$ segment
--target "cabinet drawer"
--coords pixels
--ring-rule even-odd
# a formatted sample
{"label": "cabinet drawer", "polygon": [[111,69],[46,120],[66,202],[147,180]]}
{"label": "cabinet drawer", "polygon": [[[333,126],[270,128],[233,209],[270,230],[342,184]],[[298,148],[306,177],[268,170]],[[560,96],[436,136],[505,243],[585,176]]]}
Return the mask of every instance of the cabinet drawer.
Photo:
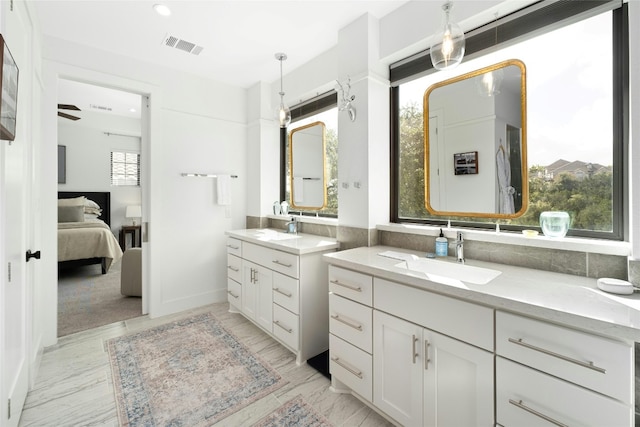
{"label": "cabinet drawer", "polygon": [[299,348],[299,320],[298,316],[281,307],[274,303],[273,308],[273,334],[288,346],[296,352]]}
{"label": "cabinet drawer", "polygon": [[494,343],[494,314],[491,308],[474,304],[404,285],[377,278],[374,278],[374,294],[375,308],[438,332],[482,348],[489,351],[493,351]]}
{"label": "cabinet drawer", "polygon": [[372,286],[373,280],[372,276],[348,270],[331,265],[329,267],[329,291],[368,306],[372,306]]}
{"label": "cabinet drawer", "polygon": [[279,305],[295,314],[299,314],[299,280],[276,272],[273,272],[273,301]]}
{"label": "cabinet drawer", "polygon": [[239,310],[241,310],[241,296],[242,288],[240,284],[231,279],[228,279],[228,291],[227,289],[228,297],[228,302]]}
{"label": "cabinet drawer", "polygon": [[329,294],[330,315],[329,324],[330,332],[355,346],[360,348],[368,353],[372,353],[372,308],[341,297],[333,293]]}
{"label": "cabinet drawer", "polygon": [[242,242],[238,239],[237,239],[229,237],[227,239],[227,253],[235,255],[241,258],[242,254]]}
{"label": "cabinet drawer", "polygon": [[299,278],[299,256],[249,243],[244,242],[242,248],[243,254],[243,258],[251,261],[273,270],[295,278]]}
{"label": "cabinet drawer", "polygon": [[618,399],[631,405],[634,391],[633,374],[633,349],[630,344],[605,338],[536,320],[499,311],[496,315],[496,350],[497,354]]}
{"label": "cabinet drawer", "polygon": [[330,355],[330,373],[360,396],[370,402],[372,401],[372,387],[373,365],[372,356],[333,335],[329,335]]}
{"label": "cabinet drawer", "polygon": [[227,257],[227,276],[237,282],[242,282],[242,259],[234,255],[228,254]]}
{"label": "cabinet drawer", "polygon": [[497,422],[503,426],[551,426],[554,420],[558,425],[603,426],[633,426],[633,412],[631,407],[610,398],[497,356],[496,361],[496,378]]}

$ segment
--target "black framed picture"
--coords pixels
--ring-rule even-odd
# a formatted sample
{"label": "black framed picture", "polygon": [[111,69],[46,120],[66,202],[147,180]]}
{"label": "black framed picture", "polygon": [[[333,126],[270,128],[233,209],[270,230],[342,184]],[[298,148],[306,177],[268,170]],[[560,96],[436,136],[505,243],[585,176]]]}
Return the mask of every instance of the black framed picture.
{"label": "black framed picture", "polygon": [[478,174],[478,151],[472,151],[474,152],[456,153],[454,155],[454,175],[461,175]]}
{"label": "black framed picture", "polygon": [[62,184],[66,183],[66,146],[62,145],[58,145],[58,151],[57,155],[58,159],[58,184]]}
{"label": "black framed picture", "polygon": [[1,96],[0,103],[0,139],[11,141],[15,139],[17,109],[18,75],[19,71],[17,66],[2,35],[0,33],[0,64],[3,64],[0,68],[0,92]]}

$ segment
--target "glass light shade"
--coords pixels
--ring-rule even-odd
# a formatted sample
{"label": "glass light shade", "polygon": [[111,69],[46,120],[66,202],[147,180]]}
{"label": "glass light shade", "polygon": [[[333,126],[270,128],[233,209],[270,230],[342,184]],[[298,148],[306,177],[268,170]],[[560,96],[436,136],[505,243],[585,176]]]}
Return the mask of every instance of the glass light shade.
{"label": "glass light shade", "polygon": [[464,33],[458,25],[450,20],[450,11],[452,7],[451,3],[447,3],[443,6],[444,16],[444,23],[441,31],[434,36],[434,41],[430,48],[430,54],[433,66],[438,70],[443,70],[455,67],[462,61],[465,51],[465,38]]}
{"label": "glass light shade", "polygon": [[281,128],[285,128],[290,124],[291,120],[291,112],[289,108],[282,102],[281,102],[276,112],[276,119],[278,122]]}
{"label": "glass light shade", "polygon": [[478,91],[481,95],[490,97],[499,94],[501,89],[502,82],[504,77],[504,70],[500,68],[493,71],[487,72],[477,77],[476,83]]}

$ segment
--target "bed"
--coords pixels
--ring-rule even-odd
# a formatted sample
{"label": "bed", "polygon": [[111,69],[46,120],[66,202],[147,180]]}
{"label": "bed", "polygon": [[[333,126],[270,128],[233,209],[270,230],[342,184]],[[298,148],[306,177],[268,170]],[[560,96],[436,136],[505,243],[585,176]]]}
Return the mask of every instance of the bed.
{"label": "bed", "polygon": [[122,251],[117,240],[110,229],[110,192],[58,192],[58,261],[59,269],[85,265],[100,264],[102,274],[106,274],[113,262],[120,260],[122,256]]}

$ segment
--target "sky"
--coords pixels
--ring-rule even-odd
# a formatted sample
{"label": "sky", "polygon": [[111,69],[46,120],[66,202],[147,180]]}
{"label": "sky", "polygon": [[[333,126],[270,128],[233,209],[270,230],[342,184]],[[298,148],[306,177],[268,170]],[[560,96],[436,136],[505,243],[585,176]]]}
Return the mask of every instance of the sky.
{"label": "sky", "polygon": [[582,21],[470,61],[464,62],[454,70],[441,71],[401,85],[400,106],[414,101],[421,107],[423,94],[431,84],[508,59],[519,59],[526,65],[527,107],[527,152],[529,165],[548,165],[561,158],[570,161],[578,160],[606,165],[612,165],[612,34],[611,13],[609,12]]}

